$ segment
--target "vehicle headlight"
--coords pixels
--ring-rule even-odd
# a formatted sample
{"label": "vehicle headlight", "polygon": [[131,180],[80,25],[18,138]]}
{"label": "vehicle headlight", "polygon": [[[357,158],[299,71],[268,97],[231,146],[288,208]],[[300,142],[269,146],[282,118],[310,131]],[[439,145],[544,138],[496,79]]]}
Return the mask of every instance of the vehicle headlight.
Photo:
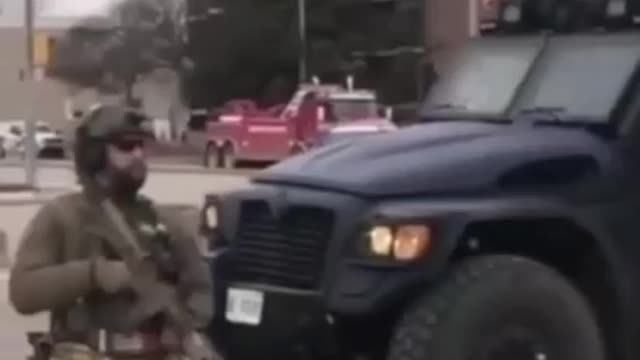
{"label": "vehicle headlight", "polygon": [[386,226],[376,226],[372,228],[368,234],[368,251],[374,255],[384,257],[391,257],[396,260],[403,261],[411,261],[419,258],[427,254],[431,247],[432,237],[432,231],[427,225],[414,224],[408,225]]}
{"label": "vehicle headlight", "polygon": [[219,216],[217,207],[214,205],[208,205],[205,209],[205,224],[208,229],[214,229],[218,227],[219,221]]}
{"label": "vehicle headlight", "polygon": [[206,194],[204,200],[203,205],[201,209],[200,216],[200,229],[205,233],[210,233],[218,229],[220,225],[221,215],[220,217],[221,205],[220,197],[216,194]]}
{"label": "vehicle headlight", "polygon": [[212,194],[207,194],[205,198],[204,204],[200,211],[200,218],[199,233],[205,240],[206,244],[204,247],[207,253],[215,253],[216,249],[225,246],[226,242],[222,231],[222,203],[218,195]]}
{"label": "vehicle headlight", "polygon": [[370,251],[374,254],[384,256],[388,256],[391,252],[393,244],[393,232],[390,227],[382,226],[376,226],[370,231],[369,236],[369,245]]}

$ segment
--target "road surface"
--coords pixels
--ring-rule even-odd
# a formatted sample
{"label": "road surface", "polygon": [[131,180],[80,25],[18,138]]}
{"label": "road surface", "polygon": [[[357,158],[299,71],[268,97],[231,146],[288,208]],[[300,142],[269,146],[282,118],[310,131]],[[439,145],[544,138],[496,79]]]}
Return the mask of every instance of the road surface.
{"label": "road surface", "polygon": [[[147,183],[144,187],[142,192],[150,196],[158,202],[163,203],[188,204],[200,207],[203,194],[207,192],[223,192],[243,187],[247,184],[245,176],[230,173],[226,174],[199,171],[187,168],[168,168],[157,170],[152,170]],[[6,271],[0,271],[0,348],[3,352],[3,359],[24,359],[30,350],[25,341],[25,331],[30,330],[46,329],[46,317],[42,315],[31,317],[18,316],[9,305],[7,298],[7,276]],[[12,255],[17,245],[17,239],[24,225],[38,208],[38,204],[21,204],[2,205],[2,197],[0,193],[0,227],[6,231],[9,237],[9,250]],[[72,188],[75,184],[75,178],[70,166],[56,164],[39,168],[38,175],[38,184],[43,187]],[[6,164],[0,164],[0,184],[7,182],[24,182],[24,173],[20,166],[11,166]]]}
{"label": "road surface", "polygon": [[[227,191],[245,183],[246,176],[255,172],[255,170],[223,171],[207,170],[197,166],[172,164],[152,165],[148,180],[141,192],[151,196],[159,201],[166,202],[186,203],[199,204],[203,194],[212,191]],[[44,162],[38,167],[37,176],[37,186],[44,188],[70,188],[76,186],[76,179],[70,162]],[[20,183],[24,182],[25,177],[22,165],[14,163],[0,162],[0,185]]]}

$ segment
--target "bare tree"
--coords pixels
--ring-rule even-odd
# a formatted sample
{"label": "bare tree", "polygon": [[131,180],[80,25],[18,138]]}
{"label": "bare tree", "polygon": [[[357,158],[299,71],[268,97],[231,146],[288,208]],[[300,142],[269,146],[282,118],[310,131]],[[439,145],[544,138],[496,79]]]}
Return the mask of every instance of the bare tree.
{"label": "bare tree", "polygon": [[133,87],[140,77],[158,68],[166,67],[181,73],[188,70],[189,61],[184,57],[184,0],[128,0],[120,3],[111,10],[108,17],[91,17],[83,20],[69,29],[60,40],[58,48],[49,70],[51,75],[75,86],[96,88],[102,91],[125,94],[125,101],[130,104],[135,102],[132,91]]}

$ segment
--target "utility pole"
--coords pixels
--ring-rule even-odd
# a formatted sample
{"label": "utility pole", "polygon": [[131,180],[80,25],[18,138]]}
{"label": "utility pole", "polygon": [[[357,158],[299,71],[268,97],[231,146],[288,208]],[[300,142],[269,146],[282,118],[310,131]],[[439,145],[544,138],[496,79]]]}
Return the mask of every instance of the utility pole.
{"label": "utility pole", "polygon": [[307,79],[307,57],[306,24],[306,0],[298,0],[299,24],[299,39],[300,43],[299,64],[299,83],[304,83]]}
{"label": "utility pole", "polygon": [[36,187],[36,154],[35,131],[35,122],[36,90],[34,64],[34,0],[25,0],[25,7],[26,59],[26,66],[27,80],[29,92],[29,105],[27,111],[27,117],[25,120],[25,136],[24,140],[25,154],[25,177],[26,185]]}

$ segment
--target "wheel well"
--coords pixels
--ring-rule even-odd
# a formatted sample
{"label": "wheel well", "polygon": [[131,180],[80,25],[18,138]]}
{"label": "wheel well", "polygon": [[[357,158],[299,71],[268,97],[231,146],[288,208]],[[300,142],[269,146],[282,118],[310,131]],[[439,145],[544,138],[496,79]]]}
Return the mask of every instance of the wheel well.
{"label": "wheel well", "polygon": [[303,152],[307,150],[307,148],[303,142],[297,141],[290,147],[291,152],[295,153],[296,152]]}
{"label": "wheel well", "polygon": [[233,141],[227,139],[225,140],[224,140],[221,147],[219,148],[222,149],[226,147],[230,147],[233,150],[235,150],[235,147]]}
{"label": "wheel well", "polygon": [[208,140],[207,142],[207,146],[212,146],[217,149],[221,149],[227,146],[234,147],[234,145],[232,141],[228,139],[226,139],[222,141],[222,145],[220,146],[218,146],[217,142],[213,140]]}
{"label": "wheel well", "polygon": [[618,323],[620,306],[616,288],[613,279],[612,269],[603,251],[591,234],[570,220],[557,218],[547,218],[545,219],[506,219],[476,222],[468,225],[465,229],[451,260],[454,262],[469,256],[491,253],[511,254],[529,257],[551,266],[571,281],[585,296],[594,310],[607,341],[609,349],[615,348],[612,342],[622,337],[615,331],[620,328]]}

